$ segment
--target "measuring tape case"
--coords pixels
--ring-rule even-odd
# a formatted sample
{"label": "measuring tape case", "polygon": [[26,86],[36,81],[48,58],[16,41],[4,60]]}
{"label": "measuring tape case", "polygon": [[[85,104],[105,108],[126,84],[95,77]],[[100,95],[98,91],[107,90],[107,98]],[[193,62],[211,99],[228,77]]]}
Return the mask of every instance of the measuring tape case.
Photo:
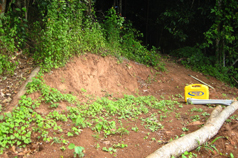
{"label": "measuring tape case", "polygon": [[200,84],[193,84],[189,85],[184,88],[185,92],[185,102],[187,102],[187,98],[203,99],[209,99],[209,90],[208,86]]}

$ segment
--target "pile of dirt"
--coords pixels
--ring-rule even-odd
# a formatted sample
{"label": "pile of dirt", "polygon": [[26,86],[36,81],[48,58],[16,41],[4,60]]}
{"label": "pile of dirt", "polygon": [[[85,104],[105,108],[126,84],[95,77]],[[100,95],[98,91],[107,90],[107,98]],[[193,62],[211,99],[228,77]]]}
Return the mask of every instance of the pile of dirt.
{"label": "pile of dirt", "polygon": [[[65,94],[69,93],[75,95],[82,102],[92,103],[96,98],[107,97],[113,100],[123,97],[125,94],[137,96],[144,96],[151,95],[155,97],[159,100],[175,100],[180,102],[184,106],[163,120],[164,128],[155,132],[151,133],[146,129],[136,132],[127,136],[119,136],[104,138],[97,140],[91,136],[96,134],[90,129],[84,129],[82,133],[78,136],[67,139],[76,145],[85,147],[85,156],[94,158],[109,157],[114,157],[115,155],[109,153],[95,148],[96,141],[101,146],[108,146],[122,141],[128,145],[128,147],[118,150],[115,157],[145,157],[177,136],[195,131],[204,123],[209,116],[203,116],[198,122],[193,122],[190,117],[198,112],[191,113],[191,108],[202,108],[204,112],[210,113],[213,108],[203,105],[187,105],[184,101],[184,87],[189,84],[199,83],[188,75],[188,73],[213,86],[216,89],[210,89],[210,99],[232,99],[237,97],[238,89],[230,87],[224,83],[212,77],[204,75],[201,73],[195,72],[171,61],[163,59],[165,63],[166,71],[162,72],[146,66],[124,58],[121,63],[116,57],[103,57],[92,54],[87,54],[82,56],[73,58],[66,66],[58,69],[54,69],[50,72],[44,75],[44,80],[48,86],[58,89],[61,93]],[[225,136],[226,138],[216,140],[216,147],[220,153],[212,153],[205,150],[193,151],[201,157],[208,157],[212,156],[221,157],[226,157],[226,153],[232,153],[238,155],[237,147],[238,143],[238,139],[230,139],[238,136],[238,130],[236,127],[237,120],[234,119],[229,122],[225,123],[219,132],[217,136]],[[68,150],[60,151],[60,145],[56,144],[43,143],[39,145],[41,149],[28,156],[33,158],[44,157],[73,157],[72,151]],[[43,114],[48,114],[51,110],[46,104],[42,104],[36,111]],[[66,106],[71,104],[62,102],[59,107],[58,110],[66,110]],[[29,96],[33,99],[37,98],[40,94],[34,93]],[[187,132],[181,130],[185,125],[188,130]],[[136,124],[139,129],[143,129],[143,125]],[[147,132],[150,140],[144,139]],[[130,130],[132,125],[125,121]],[[10,152],[4,156],[14,155],[14,153]],[[151,138],[155,138],[159,142],[154,142]],[[67,129],[67,126],[63,125],[61,127]],[[237,111],[233,116],[238,115]],[[176,117],[180,115],[179,119]]]}

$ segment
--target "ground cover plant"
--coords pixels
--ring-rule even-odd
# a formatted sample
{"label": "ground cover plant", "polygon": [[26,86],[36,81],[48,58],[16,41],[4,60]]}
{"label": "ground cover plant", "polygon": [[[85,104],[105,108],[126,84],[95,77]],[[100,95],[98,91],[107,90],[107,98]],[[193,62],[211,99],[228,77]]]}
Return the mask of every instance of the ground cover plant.
{"label": "ground cover plant", "polygon": [[[31,82],[27,84],[27,94],[38,92],[42,95],[38,99],[33,100],[25,95],[22,96],[18,106],[12,112],[1,115],[1,129],[0,137],[1,153],[12,146],[16,146],[20,148],[26,148],[30,143],[31,145],[33,139],[37,139],[43,142],[54,143],[59,143],[63,145],[67,145],[70,143],[63,137],[70,137],[75,135],[79,135],[84,128],[89,128],[97,134],[105,138],[114,135],[119,135],[121,136],[130,134],[129,130],[125,127],[123,122],[127,120],[131,122],[137,123],[137,120],[141,120],[141,124],[145,129],[149,129],[152,133],[159,129],[163,129],[163,126],[157,118],[156,113],[154,113],[145,118],[140,116],[143,114],[148,114],[151,108],[154,109],[165,112],[168,114],[174,110],[179,104],[177,101],[166,100],[158,101],[154,96],[147,96],[135,97],[131,95],[126,95],[122,98],[115,101],[110,100],[107,98],[102,98],[97,100],[91,104],[80,104],[73,95],[67,94],[61,94],[57,89],[51,88],[45,84],[41,73]],[[66,111],[64,113],[56,111],[50,112],[44,116],[41,115],[35,111],[43,101],[44,103],[53,104],[61,101],[63,100],[75,105],[76,106],[68,106]],[[101,149],[110,153],[116,153],[116,148],[126,148],[128,144],[118,143],[109,148],[104,147]],[[63,134],[64,132],[58,122],[66,123],[70,120],[72,128],[67,134]],[[80,148],[70,144],[68,149],[75,149],[74,155],[77,156],[83,157],[83,147]],[[141,129],[136,126],[136,132]],[[52,137],[52,133],[59,133]]]}

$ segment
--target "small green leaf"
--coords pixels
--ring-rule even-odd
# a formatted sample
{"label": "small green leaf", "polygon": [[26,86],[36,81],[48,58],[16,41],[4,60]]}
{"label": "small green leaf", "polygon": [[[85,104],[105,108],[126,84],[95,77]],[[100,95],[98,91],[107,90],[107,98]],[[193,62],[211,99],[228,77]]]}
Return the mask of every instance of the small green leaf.
{"label": "small green leaf", "polygon": [[26,8],[24,7],[21,9],[25,12],[26,12]]}
{"label": "small green leaf", "polygon": [[74,149],[75,148],[75,144],[71,143],[68,147],[70,149]]}
{"label": "small green leaf", "polygon": [[80,146],[76,146],[75,148],[75,152],[76,154],[80,154],[84,149],[84,148]]}
{"label": "small green leaf", "polygon": [[66,134],[69,136],[74,136],[73,133],[69,132]]}

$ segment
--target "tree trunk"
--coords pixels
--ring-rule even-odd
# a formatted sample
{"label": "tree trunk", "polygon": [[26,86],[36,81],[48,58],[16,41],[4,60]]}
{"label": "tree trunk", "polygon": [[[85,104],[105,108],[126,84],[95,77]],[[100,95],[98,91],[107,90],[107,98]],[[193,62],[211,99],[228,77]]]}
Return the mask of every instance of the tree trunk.
{"label": "tree trunk", "polygon": [[[216,53],[215,51],[216,55],[216,63],[220,65],[220,60],[221,62],[220,58],[221,54],[220,56],[221,52],[220,54],[220,48],[219,50],[220,46],[219,48],[220,44],[220,38],[221,38],[219,34],[220,34],[220,22],[217,27],[218,36],[217,34],[218,37],[216,39]],[[220,12],[221,8],[221,6],[222,0],[218,0],[218,12]],[[220,16],[217,17],[218,19],[219,22],[221,18]]]}
{"label": "tree trunk", "polygon": [[149,23],[148,25],[149,17],[149,0],[147,0],[147,11],[146,24],[146,46],[148,42],[148,27]]}
{"label": "tree trunk", "polygon": [[6,9],[6,4],[7,0],[2,0],[1,7],[0,6],[1,12],[1,14],[4,14]]}
{"label": "tree trunk", "polygon": [[125,7],[123,16],[126,17],[127,15],[127,0],[125,0],[124,5],[124,9]]}
{"label": "tree trunk", "polygon": [[116,0],[114,0],[113,7],[114,9],[116,5]]}
{"label": "tree trunk", "polygon": [[24,5],[26,9],[25,16],[26,21],[27,19],[27,10],[28,12],[27,4],[27,0],[24,0]]}
{"label": "tree trunk", "polygon": [[224,49],[225,47],[225,43],[224,39],[225,41],[224,37],[222,43],[223,47],[222,51],[223,57],[223,67],[225,67],[226,66],[225,61],[225,54],[226,50]]}
{"label": "tree trunk", "polygon": [[222,107],[220,105],[215,108],[212,112],[210,118],[209,118],[204,126],[198,130],[182,137],[167,144],[163,146],[147,157],[148,158],[171,158],[171,156],[173,156],[177,157],[184,153],[186,151],[190,151],[205,143],[207,141],[216,135],[226,119],[238,109],[238,102],[236,101],[231,104],[231,105],[227,107],[222,111]]}
{"label": "tree trunk", "polygon": [[120,0],[119,4],[120,2],[119,7],[119,12],[122,17],[122,0]]}

